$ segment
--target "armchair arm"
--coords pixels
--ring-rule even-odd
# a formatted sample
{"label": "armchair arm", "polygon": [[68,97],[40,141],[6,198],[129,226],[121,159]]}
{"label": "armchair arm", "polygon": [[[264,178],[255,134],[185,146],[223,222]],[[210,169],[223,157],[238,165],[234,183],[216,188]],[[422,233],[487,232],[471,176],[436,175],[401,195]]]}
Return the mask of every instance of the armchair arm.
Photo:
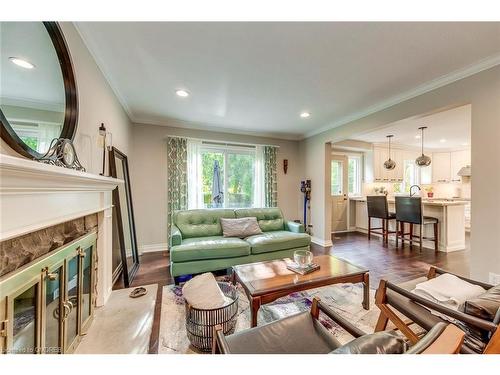
{"label": "armchair arm", "polygon": [[170,247],[178,245],[180,245],[182,241],[182,235],[178,227],[172,224],[171,226],[170,239]]}
{"label": "armchair arm", "polygon": [[457,354],[462,346],[464,339],[465,333],[461,330],[452,324],[438,323],[421,339],[404,354]]}
{"label": "armchair arm", "polygon": [[[321,311],[350,334],[356,338],[366,335],[367,334],[352,324],[335,312],[330,308],[319,300],[315,298],[317,301],[317,308]],[[314,307],[314,300],[313,304]]]}
{"label": "armchair arm", "polygon": [[290,232],[299,233],[304,233],[305,231],[304,225],[303,224],[291,221],[287,221],[285,224],[285,229]]}
{"label": "armchair arm", "polygon": [[229,346],[226,340],[224,335],[222,326],[217,324],[214,328],[213,333],[212,350],[212,354],[231,354],[230,351]]}
{"label": "armchair arm", "polygon": [[[459,311],[450,309],[419,296],[404,289],[390,282],[386,282],[385,287],[423,306],[431,309],[446,315],[452,318],[466,323],[478,328],[480,328],[490,332],[494,332],[498,328],[497,325],[489,321],[472,316]],[[405,313],[401,311],[403,314]]]}

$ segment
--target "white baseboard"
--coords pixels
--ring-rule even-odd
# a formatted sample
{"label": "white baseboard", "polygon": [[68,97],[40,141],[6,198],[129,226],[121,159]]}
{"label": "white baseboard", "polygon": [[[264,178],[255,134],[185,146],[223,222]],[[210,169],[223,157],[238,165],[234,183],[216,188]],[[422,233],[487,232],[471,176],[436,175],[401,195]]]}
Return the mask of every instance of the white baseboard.
{"label": "white baseboard", "polygon": [[312,242],[323,247],[329,247],[333,246],[333,244],[331,240],[328,240],[326,241],[322,239],[316,237],[312,237],[311,239],[311,243]]}
{"label": "white baseboard", "polygon": [[160,243],[156,244],[140,245],[138,251],[139,249],[139,254],[168,251],[168,244],[166,243]]}

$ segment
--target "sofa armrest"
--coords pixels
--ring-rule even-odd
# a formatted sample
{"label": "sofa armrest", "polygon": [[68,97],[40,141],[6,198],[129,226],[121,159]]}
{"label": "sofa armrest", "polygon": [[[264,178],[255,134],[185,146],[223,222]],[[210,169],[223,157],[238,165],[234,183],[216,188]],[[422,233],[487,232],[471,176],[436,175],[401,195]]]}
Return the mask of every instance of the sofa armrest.
{"label": "sofa armrest", "polygon": [[182,241],[182,235],[178,227],[174,225],[171,225],[170,240],[170,247],[178,245],[180,245]]}
{"label": "sofa armrest", "polygon": [[286,230],[290,232],[299,233],[304,233],[305,231],[304,225],[300,223],[298,223],[291,221],[287,221],[285,224]]}

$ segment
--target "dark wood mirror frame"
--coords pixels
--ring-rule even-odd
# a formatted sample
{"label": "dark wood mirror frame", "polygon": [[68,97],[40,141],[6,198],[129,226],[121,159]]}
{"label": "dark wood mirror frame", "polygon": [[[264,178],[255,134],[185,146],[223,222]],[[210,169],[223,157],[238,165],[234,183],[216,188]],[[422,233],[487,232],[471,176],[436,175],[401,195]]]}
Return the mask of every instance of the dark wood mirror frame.
{"label": "dark wood mirror frame", "polygon": [[[123,177],[125,185],[127,208],[121,207],[118,187],[113,190],[113,204],[114,208],[113,212],[116,217],[117,228],[122,262],[122,275],[125,287],[129,287],[139,267],[139,259],[136,236],[131,192],[129,175],[128,160],[126,155],[114,147],[112,147],[109,152],[109,163],[110,175],[115,178],[118,178],[116,165],[117,161],[122,163],[124,176]],[[130,228],[131,243],[132,247],[133,266],[129,269],[127,261],[125,240],[123,226],[123,209],[127,210]]]}
{"label": "dark wood mirror frame", "polygon": [[[76,132],[78,116],[78,103],[76,83],[70,54],[63,34],[57,22],[42,22],[50,37],[58,58],[63,78],[65,93],[65,117],[63,126],[60,137],[61,138],[73,139]],[[11,148],[23,156],[32,159],[38,159],[43,155],[32,149],[21,140],[12,128],[0,108],[1,137]]]}

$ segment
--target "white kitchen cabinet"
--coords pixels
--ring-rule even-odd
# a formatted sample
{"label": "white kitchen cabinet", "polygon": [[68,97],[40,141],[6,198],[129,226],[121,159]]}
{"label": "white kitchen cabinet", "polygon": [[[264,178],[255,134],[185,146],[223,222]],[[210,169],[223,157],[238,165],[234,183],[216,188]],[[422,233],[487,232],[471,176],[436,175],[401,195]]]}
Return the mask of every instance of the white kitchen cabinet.
{"label": "white kitchen cabinet", "polygon": [[450,153],[450,174],[452,182],[462,182],[461,176],[458,176],[458,171],[463,167],[470,165],[470,150],[463,150]]}
{"label": "white kitchen cabinet", "polygon": [[432,160],[431,164],[432,168],[432,182],[437,183],[446,182],[450,182],[451,178],[450,169],[451,171],[451,157],[449,152],[437,152],[432,154]]}
{"label": "white kitchen cabinet", "polygon": [[384,147],[375,146],[373,154],[373,162],[374,182],[402,182],[403,180],[404,166],[403,168],[404,160],[404,151],[399,149],[391,149],[391,159],[396,162],[396,167],[392,170],[386,170],[383,165],[385,161],[389,159],[389,152],[388,148]]}

